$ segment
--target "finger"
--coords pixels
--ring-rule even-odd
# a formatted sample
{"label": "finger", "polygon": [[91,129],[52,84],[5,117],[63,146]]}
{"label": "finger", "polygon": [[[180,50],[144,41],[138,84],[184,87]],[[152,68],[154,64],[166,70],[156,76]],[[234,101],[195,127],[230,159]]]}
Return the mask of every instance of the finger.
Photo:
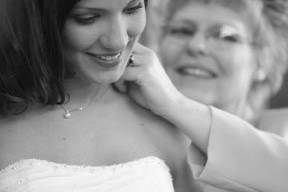
{"label": "finger", "polygon": [[124,79],[122,77],[121,79],[111,85],[118,91],[118,92],[123,93],[127,92],[127,84],[126,84]]}
{"label": "finger", "polygon": [[137,42],[134,46],[134,50],[137,51],[147,51],[151,50],[151,49],[141,44],[142,43]]}
{"label": "finger", "polygon": [[136,44],[137,44],[139,37],[138,38],[137,36],[133,38],[129,41],[127,49],[124,50],[123,55],[125,56],[123,62],[126,64],[128,64],[130,56],[132,53]]}
{"label": "finger", "polygon": [[139,73],[142,72],[139,70],[141,70],[139,65],[134,65],[134,63],[131,67],[131,63],[130,65],[128,65],[121,78],[125,81],[137,81],[138,78],[136,77],[139,77]]}

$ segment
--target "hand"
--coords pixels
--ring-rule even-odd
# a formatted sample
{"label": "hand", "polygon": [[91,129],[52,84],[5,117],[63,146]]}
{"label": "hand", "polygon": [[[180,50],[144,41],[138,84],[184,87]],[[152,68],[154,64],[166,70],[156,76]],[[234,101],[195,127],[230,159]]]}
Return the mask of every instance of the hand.
{"label": "hand", "polygon": [[132,53],[134,61],[133,64],[128,64],[126,69],[124,73],[119,82],[116,83],[116,86],[120,91],[125,92],[138,104],[150,110],[156,114],[165,117],[167,113],[169,113],[173,107],[172,107],[182,95],[175,87],[167,75],[158,58],[154,52],[150,49],[138,43],[137,42]]}
{"label": "hand", "polygon": [[133,64],[128,65],[120,81],[115,84],[119,91],[127,93],[137,104],[150,110],[154,113],[164,118],[174,125],[191,139],[195,145],[205,153],[207,152],[210,130],[210,121],[206,119],[211,119],[211,111],[209,107],[186,97],[177,90],[170,80],[156,55],[153,51],[139,44],[135,44],[133,54],[134,60]]}

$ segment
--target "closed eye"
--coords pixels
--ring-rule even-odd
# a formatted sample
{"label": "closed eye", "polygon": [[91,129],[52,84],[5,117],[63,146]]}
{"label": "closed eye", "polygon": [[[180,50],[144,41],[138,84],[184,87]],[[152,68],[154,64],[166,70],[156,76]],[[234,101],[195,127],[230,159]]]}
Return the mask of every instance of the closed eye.
{"label": "closed eye", "polygon": [[87,25],[91,24],[97,21],[101,16],[101,14],[93,13],[95,14],[76,14],[72,15],[72,17],[78,24]]}
{"label": "closed eye", "polygon": [[171,27],[169,28],[168,26],[168,32],[173,35],[188,36],[193,36],[195,34],[195,30],[187,27]]}
{"label": "closed eye", "polygon": [[220,38],[226,41],[237,43],[237,42],[241,42],[241,39],[239,35],[233,34],[235,35],[231,35],[221,36]]}
{"label": "closed eye", "polygon": [[136,6],[132,6],[124,9],[123,12],[127,14],[133,14],[137,12],[139,10],[143,8],[144,8],[144,6],[142,2],[139,2]]}

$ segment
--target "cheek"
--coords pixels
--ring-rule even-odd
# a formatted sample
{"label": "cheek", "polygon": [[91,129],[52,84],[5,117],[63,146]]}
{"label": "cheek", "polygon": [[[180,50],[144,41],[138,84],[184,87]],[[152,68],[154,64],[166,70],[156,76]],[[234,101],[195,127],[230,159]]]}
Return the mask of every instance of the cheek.
{"label": "cheek", "polygon": [[143,31],[144,31],[146,24],[146,14],[145,10],[144,10],[137,14],[138,15],[128,17],[126,25],[127,25],[127,32],[130,37],[133,37],[140,36]]}
{"label": "cheek", "polygon": [[238,69],[239,73],[242,73],[242,76],[247,78],[250,79],[251,79],[254,72],[256,68],[256,64],[255,57],[251,50],[247,49],[241,49],[237,51],[236,52],[234,58],[234,70],[237,72]]}
{"label": "cheek", "polygon": [[[100,31],[95,29],[96,26],[80,26],[73,24],[68,23],[64,26],[63,35],[64,42],[67,48],[79,50],[83,50],[87,48],[92,44],[93,44],[98,37],[100,33]],[[97,26],[98,29],[101,29],[99,28],[101,27]]]}
{"label": "cheek", "polygon": [[164,66],[167,67],[171,66],[172,67],[177,65],[180,57],[181,57],[182,53],[184,53],[184,47],[183,43],[176,41],[168,37],[167,37],[165,38],[164,38],[160,46],[160,50],[159,50],[161,57]]}
{"label": "cheek", "polygon": [[226,90],[230,89],[231,95],[235,95],[235,99],[237,97],[236,95],[241,98],[248,94],[250,85],[253,80],[253,76],[255,68],[255,63],[254,56],[250,50],[246,49],[234,49],[236,50],[231,49],[231,50],[226,52],[226,54],[221,54],[222,63],[223,79],[223,83],[226,84]]}
{"label": "cheek", "polygon": [[231,74],[231,76],[237,76],[241,74],[245,74],[248,78],[255,69],[255,61],[253,53],[249,48],[243,47],[232,47],[232,48],[224,50],[217,51],[214,51],[214,57],[217,59],[221,69],[227,74]]}

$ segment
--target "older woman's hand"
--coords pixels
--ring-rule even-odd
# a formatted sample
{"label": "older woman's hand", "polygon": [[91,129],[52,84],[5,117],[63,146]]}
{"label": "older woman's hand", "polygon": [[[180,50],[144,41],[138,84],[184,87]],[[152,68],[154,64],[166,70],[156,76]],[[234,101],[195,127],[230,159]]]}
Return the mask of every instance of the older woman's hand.
{"label": "older woman's hand", "polygon": [[164,117],[170,112],[173,107],[183,96],[175,87],[167,75],[158,58],[154,51],[138,43],[137,42],[134,49],[132,54],[133,62],[128,63],[126,70],[123,75],[120,81],[115,84],[119,91],[125,92],[138,104],[146,108],[159,115]]}

